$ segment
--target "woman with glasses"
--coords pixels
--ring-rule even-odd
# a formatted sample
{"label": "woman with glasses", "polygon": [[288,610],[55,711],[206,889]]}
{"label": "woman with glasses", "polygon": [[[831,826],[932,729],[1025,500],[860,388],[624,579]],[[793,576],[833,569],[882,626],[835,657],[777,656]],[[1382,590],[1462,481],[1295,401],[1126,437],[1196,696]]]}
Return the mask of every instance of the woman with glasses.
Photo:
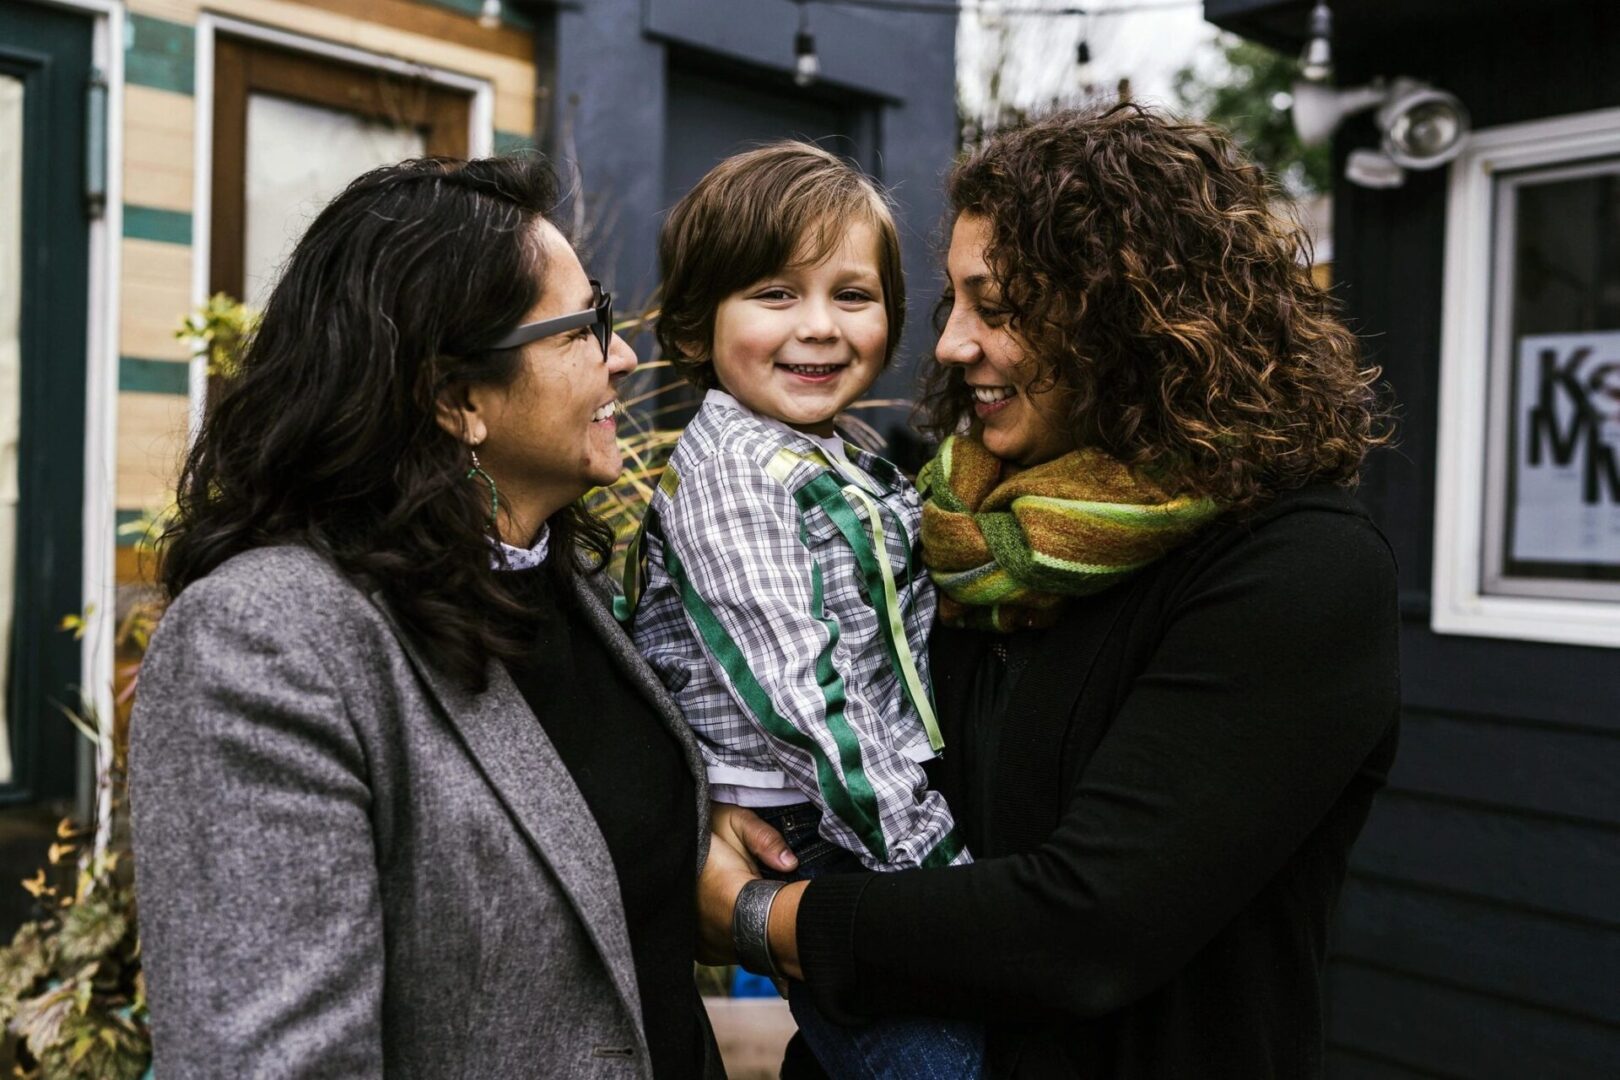
{"label": "woman with glasses", "polygon": [[614,621],[599,585],[612,534],[579,500],[622,472],[615,434],[616,388],[637,362],[612,329],[611,303],[546,216],[556,192],[538,158],[409,161],[360,176],[319,215],[295,249],[234,378],[208,415],[186,461],[160,572],[171,603],[145,661],[132,731],[131,792],[144,956],[157,1072],[164,1077],[382,1075],[414,1077],[719,1076],[718,1058],[692,980],[695,877],[708,843],[704,769],[681,717]]}

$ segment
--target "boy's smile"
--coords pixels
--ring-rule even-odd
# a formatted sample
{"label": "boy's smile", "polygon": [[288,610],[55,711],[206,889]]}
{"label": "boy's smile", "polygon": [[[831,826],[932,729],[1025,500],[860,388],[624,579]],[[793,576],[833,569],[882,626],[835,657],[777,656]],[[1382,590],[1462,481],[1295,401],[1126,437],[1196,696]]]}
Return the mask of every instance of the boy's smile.
{"label": "boy's smile", "polygon": [[863,222],[848,227],[840,243],[820,264],[791,266],[727,297],[718,307],[714,325],[713,360],[716,377],[722,388],[751,410],[820,436],[833,435],[832,418],[867,391],[884,366],[889,331],[879,272],[878,238],[874,228]]}

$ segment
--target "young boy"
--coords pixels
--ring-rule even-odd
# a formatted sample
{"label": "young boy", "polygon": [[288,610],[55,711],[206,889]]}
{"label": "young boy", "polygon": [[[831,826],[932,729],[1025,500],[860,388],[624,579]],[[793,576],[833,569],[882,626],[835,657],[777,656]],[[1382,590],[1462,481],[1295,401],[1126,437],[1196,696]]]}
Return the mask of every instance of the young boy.
{"label": "young boy", "polygon": [[[715,800],[749,807],[783,832],[805,876],[842,869],[935,867],[970,862],[942,796],[929,790],[921,764],[943,749],[929,698],[927,639],[936,601],[917,554],[919,496],[894,465],[840,441],[832,425],[838,413],[865,394],[892,356],[904,316],[904,289],[895,224],[877,188],[839,158],[809,144],[788,142],[737,155],[716,166],[672,211],[659,239],[664,288],[658,336],[665,356],[707,395],[673,452],[643,527],[642,592],[630,583],[634,638],[701,739]],[[933,1067],[929,1075],[978,1075],[983,1034],[972,1025],[898,1021],[842,1030],[818,1018],[798,986],[789,1001],[811,1047],[832,1075],[846,1075],[856,1059],[888,1076]]]}

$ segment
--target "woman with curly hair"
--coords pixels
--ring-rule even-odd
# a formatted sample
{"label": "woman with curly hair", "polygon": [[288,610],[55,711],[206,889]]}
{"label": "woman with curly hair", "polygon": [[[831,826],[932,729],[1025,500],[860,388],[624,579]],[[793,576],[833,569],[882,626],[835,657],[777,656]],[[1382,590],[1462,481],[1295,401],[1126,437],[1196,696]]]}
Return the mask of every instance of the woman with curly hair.
{"label": "woman with curly hair", "polygon": [[613,536],[578,500],[622,473],[615,429],[617,387],[637,361],[612,328],[611,303],[546,216],[556,193],[548,170],[536,157],[412,160],[363,174],[321,212],[293,251],[236,376],[205,420],[186,464],[161,569],[170,604],[146,657],[132,730],[131,793],[142,938],[157,1074],[166,1077],[693,1077],[720,1073],[692,976],[695,880],[708,840],[705,770],[682,716],[614,621],[598,582]]}
{"label": "woman with curly hair", "polygon": [[[1124,105],[1101,113],[1061,112],[997,137],[957,166],[948,181],[953,224],[929,417],[944,442],[925,472],[924,558],[942,595],[931,654],[946,751],[934,775],[979,861],[969,866],[823,878],[782,888],[768,914],[767,938],[777,968],[806,983],[825,1014],[850,1022],[925,1013],[987,1022],[991,1076],[1306,1078],[1322,1073],[1321,967],[1349,850],[1394,757],[1398,704],[1395,569],[1389,547],[1349,492],[1365,454],[1385,439],[1373,381],[1330,298],[1310,280],[1299,232],[1272,213],[1273,189],[1220,131]],[[707,951],[729,953],[734,899],[751,876],[746,860],[717,843],[699,886]],[[716,833],[739,848],[766,850],[770,837],[759,822],[728,812]]]}

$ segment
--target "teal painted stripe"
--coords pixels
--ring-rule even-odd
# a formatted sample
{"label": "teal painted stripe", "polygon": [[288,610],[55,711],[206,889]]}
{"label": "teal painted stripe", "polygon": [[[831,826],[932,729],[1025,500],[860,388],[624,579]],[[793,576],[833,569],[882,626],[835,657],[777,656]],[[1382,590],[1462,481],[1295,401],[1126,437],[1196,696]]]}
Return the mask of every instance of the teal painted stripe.
{"label": "teal painted stripe", "polygon": [[142,530],[137,526],[148,518],[148,511],[136,509],[117,509],[115,515],[115,540],[116,546],[124,548],[134,547],[140,542]]}
{"label": "teal painted stripe", "polygon": [[495,130],[494,135],[494,149],[496,154],[507,154],[522,150],[536,149],[532,135]]}
{"label": "teal painted stripe", "polygon": [[192,242],[192,215],[187,212],[125,204],[123,210],[123,235],[128,238],[155,241],[189,246]]}
{"label": "teal painted stripe", "polygon": [[194,93],[195,27],[131,12],[127,17],[125,73],[128,82],[142,86],[190,95]]}
{"label": "teal painted stripe", "polygon": [[189,364],[183,361],[159,360],[121,356],[119,362],[119,391],[185,395],[189,393]]}
{"label": "teal painted stripe", "polygon": [[[501,21],[503,25],[520,29],[533,29],[535,25],[533,17],[519,9],[515,0],[505,0],[502,5]],[[421,0],[426,4],[447,9],[477,18],[482,8],[482,0]]]}

